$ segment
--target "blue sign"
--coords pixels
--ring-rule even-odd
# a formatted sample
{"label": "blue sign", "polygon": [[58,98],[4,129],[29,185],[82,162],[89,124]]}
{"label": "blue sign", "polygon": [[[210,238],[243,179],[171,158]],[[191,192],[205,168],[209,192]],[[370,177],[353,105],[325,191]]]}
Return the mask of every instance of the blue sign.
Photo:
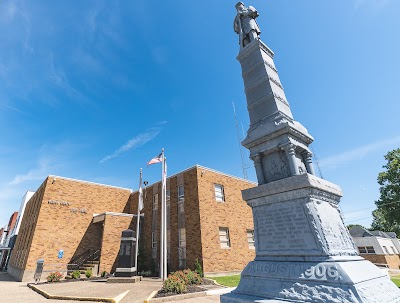
{"label": "blue sign", "polygon": [[59,250],[58,253],[58,257],[59,259],[63,258],[64,251],[63,250]]}

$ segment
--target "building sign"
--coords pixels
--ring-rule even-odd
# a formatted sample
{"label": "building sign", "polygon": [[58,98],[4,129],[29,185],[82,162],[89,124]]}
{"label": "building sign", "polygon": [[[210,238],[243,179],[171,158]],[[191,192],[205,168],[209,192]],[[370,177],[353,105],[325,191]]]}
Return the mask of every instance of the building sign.
{"label": "building sign", "polygon": [[62,201],[52,200],[48,200],[48,204],[55,205],[66,206],[70,206],[70,203],[68,202]]}
{"label": "building sign", "polygon": [[58,253],[58,257],[59,259],[63,258],[64,251],[63,250],[59,250]]}

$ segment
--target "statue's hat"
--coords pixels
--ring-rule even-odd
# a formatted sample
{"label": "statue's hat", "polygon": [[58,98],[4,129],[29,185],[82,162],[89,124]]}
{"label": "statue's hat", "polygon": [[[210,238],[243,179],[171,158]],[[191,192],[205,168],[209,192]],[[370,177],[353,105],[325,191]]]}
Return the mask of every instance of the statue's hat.
{"label": "statue's hat", "polygon": [[236,8],[241,5],[245,6],[244,5],[244,3],[239,1],[235,6]]}

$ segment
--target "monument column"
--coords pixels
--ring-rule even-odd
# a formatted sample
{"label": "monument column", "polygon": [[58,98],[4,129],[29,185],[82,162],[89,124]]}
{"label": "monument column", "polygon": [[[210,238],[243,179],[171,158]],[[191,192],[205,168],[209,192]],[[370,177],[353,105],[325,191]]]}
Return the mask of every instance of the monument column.
{"label": "monument column", "polygon": [[307,171],[309,173],[313,175],[315,175],[315,174],[312,161],[312,153],[308,152],[305,152],[302,154]]}
{"label": "monument column", "polygon": [[387,274],[368,261],[360,257],[352,239],[343,221],[339,206],[342,193],[340,187],[315,175],[312,163],[312,154],[309,149],[313,139],[304,126],[294,119],[273,59],[275,53],[259,39],[260,30],[255,20],[260,15],[253,6],[246,7],[241,1],[236,6],[237,14],[234,21],[234,30],[239,36],[240,51],[237,58],[241,65],[246,98],[250,121],[250,126],[242,145],[249,149],[254,162],[259,186],[242,191],[243,198],[252,209],[253,214],[256,256],[243,270],[238,287],[231,293],[221,296],[221,303],[277,303],[281,302],[340,303],[400,303],[400,290],[389,278]]}
{"label": "monument column", "polygon": [[265,184],[264,172],[263,171],[262,162],[261,158],[262,159],[260,154],[257,154],[252,157],[251,157],[254,162],[254,164],[258,181],[259,185],[264,184]]}
{"label": "monument column", "polygon": [[300,174],[298,166],[296,162],[296,155],[295,150],[296,146],[292,144],[288,144],[281,147],[285,151],[289,164],[290,170],[292,175],[298,175]]}

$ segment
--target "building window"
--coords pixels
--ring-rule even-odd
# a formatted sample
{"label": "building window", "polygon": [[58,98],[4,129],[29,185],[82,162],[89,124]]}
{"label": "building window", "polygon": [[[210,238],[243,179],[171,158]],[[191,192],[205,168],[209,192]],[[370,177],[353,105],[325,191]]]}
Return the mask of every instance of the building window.
{"label": "building window", "polygon": [[179,239],[179,247],[186,247],[186,229],[184,228],[180,228],[179,231],[179,235],[178,233]]}
{"label": "building window", "polygon": [[390,254],[386,246],[383,246],[383,248],[386,254]]}
{"label": "building window", "polygon": [[152,248],[156,248],[157,246],[157,236],[156,232],[152,232]]}
{"label": "building window", "polygon": [[178,202],[183,202],[184,200],[184,187],[185,186],[181,185],[179,186],[178,187]]}
{"label": "building window", "polygon": [[229,248],[231,247],[229,233],[229,228],[225,227],[220,227],[219,230],[219,235],[221,248]]}
{"label": "building window", "polygon": [[369,247],[358,247],[359,253],[362,254],[375,254],[375,251],[373,247],[371,246],[367,246]]}
{"label": "building window", "polygon": [[154,194],[156,195],[153,195],[153,210],[157,210],[158,208],[158,194]]}
{"label": "building window", "polygon": [[391,248],[394,254],[398,254],[396,250],[392,245]]}
{"label": "building window", "polygon": [[216,201],[223,202],[225,201],[224,194],[224,189],[223,185],[218,184],[214,184],[215,195]]}
{"label": "building window", "polygon": [[170,190],[167,190],[166,193],[166,205],[169,206],[170,204]]}
{"label": "building window", "polygon": [[247,239],[249,247],[249,248],[253,249],[255,248],[254,241],[254,230],[249,230],[248,228],[247,233]]}

